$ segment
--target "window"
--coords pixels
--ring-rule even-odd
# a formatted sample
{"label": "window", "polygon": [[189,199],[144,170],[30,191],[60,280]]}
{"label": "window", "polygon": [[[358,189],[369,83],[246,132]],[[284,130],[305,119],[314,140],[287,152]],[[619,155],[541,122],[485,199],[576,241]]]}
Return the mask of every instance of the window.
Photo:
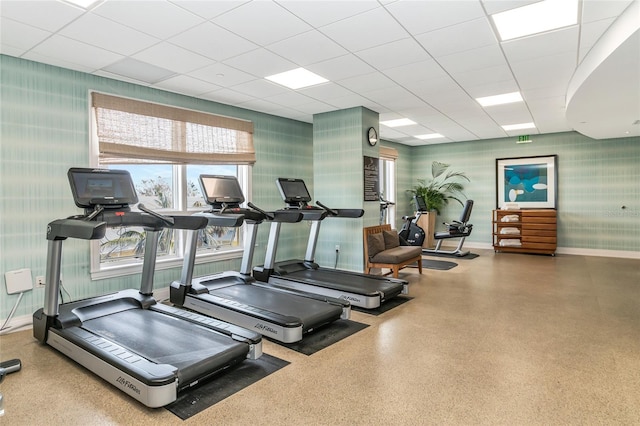
{"label": "window", "polygon": [[[132,175],[140,203],[153,210],[166,214],[187,214],[209,209],[200,190],[199,178],[200,174],[215,174],[237,176],[245,194],[249,194],[250,166],[255,160],[252,137],[253,129],[251,122],[194,111],[96,93],[92,93],[92,121],[94,128],[92,141],[93,165],[98,167],[127,170]],[[141,227],[110,228],[103,240],[92,243],[92,278],[97,279],[140,272],[144,250],[145,232]],[[240,257],[242,252],[242,229],[209,227],[199,232],[197,262]],[[166,229],[160,233],[158,248],[157,269],[181,266],[187,231]]]}
{"label": "window", "polygon": [[380,182],[381,198],[394,204],[389,204],[383,217],[381,217],[381,223],[386,223],[391,224],[394,229],[395,227],[396,209],[396,168],[395,159],[398,157],[397,150],[380,146]]}

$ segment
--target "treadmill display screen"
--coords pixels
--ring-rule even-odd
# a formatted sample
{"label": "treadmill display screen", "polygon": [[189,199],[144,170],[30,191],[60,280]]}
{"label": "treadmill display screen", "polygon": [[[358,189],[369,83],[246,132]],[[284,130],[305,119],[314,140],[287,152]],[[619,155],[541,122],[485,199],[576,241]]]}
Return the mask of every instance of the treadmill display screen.
{"label": "treadmill display screen", "polygon": [[311,201],[311,197],[303,180],[297,179],[278,178],[276,182],[279,190],[283,199],[286,203],[309,202]]}
{"label": "treadmill display screen", "polygon": [[232,176],[216,175],[200,175],[200,183],[203,194],[207,203],[215,206],[220,207],[222,203],[238,205],[245,201],[240,185],[236,177]]}
{"label": "treadmill display screen", "polygon": [[121,170],[79,168],[71,168],[68,172],[68,176],[72,192],[76,206],[83,208],[89,208],[98,205],[105,205],[103,206],[115,205],[119,206],[135,204],[139,201],[129,171]]}

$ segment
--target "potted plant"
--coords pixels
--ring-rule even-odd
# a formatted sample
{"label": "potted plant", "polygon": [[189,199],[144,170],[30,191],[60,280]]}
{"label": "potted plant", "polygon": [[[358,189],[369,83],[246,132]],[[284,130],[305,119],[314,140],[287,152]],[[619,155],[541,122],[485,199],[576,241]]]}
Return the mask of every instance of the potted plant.
{"label": "potted plant", "polygon": [[451,165],[433,160],[431,170],[431,179],[417,179],[418,184],[407,191],[413,196],[418,195],[424,199],[428,212],[421,215],[418,225],[425,231],[426,237],[422,247],[428,248],[434,245],[433,234],[435,230],[435,218],[441,211],[451,200],[456,200],[462,207],[464,204],[460,198],[463,197],[464,184],[460,182],[461,178],[469,182],[471,180],[466,176],[464,172],[459,172],[448,170]]}

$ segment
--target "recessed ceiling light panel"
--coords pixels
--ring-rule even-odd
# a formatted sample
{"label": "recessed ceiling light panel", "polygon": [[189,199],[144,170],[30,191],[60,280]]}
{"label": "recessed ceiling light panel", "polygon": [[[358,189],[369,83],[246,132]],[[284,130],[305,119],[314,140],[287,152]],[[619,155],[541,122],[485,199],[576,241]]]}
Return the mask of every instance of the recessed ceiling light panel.
{"label": "recessed ceiling light panel", "polygon": [[485,107],[489,106],[505,104],[517,102],[521,102],[524,100],[519,92],[513,92],[509,93],[491,96],[486,97],[476,98],[476,100],[481,106]]}
{"label": "recessed ceiling light panel", "polygon": [[444,138],[444,136],[438,133],[431,133],[433,134],[428,134],[416,135],[415,138],[423,140],[435,139],[440,138]]}
{"label": "recessed ceiling light panel", "polygon": [[534,123],[532,122],[528,122],[530,123],[522,123],[509,125],[505,125],[501,126],[505,131],[520,130],[527,129],[531,129],[536,127]]}
{"label": "recessed ceiling light panel", "polygon": [[491,17],[502,41],[505,41],[530,35],[544,32],[577,24],[578,20],[578,0],[545,0],[518,8],[509,10],[492,15]]}
{"label": "recessed ceiling light panel", "polygon": [[414,125],[417,123],[407,118],[401,118],[403,119],[398,119],[382,121],[379,123],[381,124],[388,127],[398,127],[410,125]]}
{"label": "recessed ceiling light panel", "polygon": [[266,79],[289,88],[294,90],[327,82],[328,80],[303,68],[298,68],[293,70],[265,77]]}

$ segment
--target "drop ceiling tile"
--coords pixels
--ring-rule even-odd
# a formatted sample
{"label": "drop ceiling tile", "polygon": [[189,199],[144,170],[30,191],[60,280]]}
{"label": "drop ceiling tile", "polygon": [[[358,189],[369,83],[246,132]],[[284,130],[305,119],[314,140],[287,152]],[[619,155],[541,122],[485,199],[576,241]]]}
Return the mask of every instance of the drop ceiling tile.
{"label": "drop ceiling tile", "polygon": [[182,75],[177,75],[179,76],[172,77],[157,83],[153,85],[153,87],[194,96],[198,96],[204,93],[210,92],[220,88],[220,87],[194,78]]}
{"label": "drop ceiling tile", "polygon": [[82,72],[90,74],[97,70],[93,66],[89,66],[84,64],[78,64],[76,58],[71,58],[77,62],[72,62],[61,58],[61,56],[52,56],[31,50],[23,55],[22,54],[22,58],[32,61],[72,70]]}
{"label": "drop ceiling tile", "polygon": [[101,69],[92,73],[95,75],[107,78],[114,80],[122,81],[143,86],[150,86],[151,84],[145,81],[142,81],[134,78],[130,78],[114,73],[103,70],[105,69]]}
{"label": "drop ceiling tile", "polygon": [[217,16],[229,11],[242,5],[242,4],[250,2],[250,0],[218,0],[214,1],[192,0],[171,0],[172,3],[201,17],[207,20],[209,20]]}
{"label": "drop ceiling tile", "polygon": [[[353,52],[362,50],[401,39],[406,38],[408,34],[402,26],[382,8],[378,8],[360,14],[322,27],[319,30],[337,43]],[[354,34],[359,35],[354,38]]]}
{"label": "drop ceiling tile", "polygon": [[[143,33],[94,14],[89,13],[82,16],[61,30],[59,34],[112,52],[124,55],[131,55],[158,42],[159,40]],[[95,31],[97,27],[101,31]]]}
{"label": "drop ceiling tile", "polygon": [[362,96],[375,102],[386,106],[391,109],[406,108],[416,108],[424,105],[424,101],[412,93],[401,87],[392,87],[390,88],[385,88],[363,92]]}
{"label": "drop ceiling tile", "polygon": [[338,84],[331,82],[325,83],[297,90],[298,92],[316,100],[318,100],[329,103],[331,99],[352,95],[358,92],[348,89]]}
{"label": "drop ceiling tile", "polygon": [[21,57],[24,53],[25,55],[25,49],[21,48],[18,48],[4,44],[0,41],[0,54],[16,57]]}
{"label": "drop ceiling tile", "polygon": [[210,59],[203,56],[167,42],[162,42],[141,51],[131,57],[175,72],[184,73],[188,73],[192,71],[206,66],[211,63]]}
{"label": "drop ceiling tile", "polygon": [[452,78],[468,91],[473,98],[511,92],[520,91],[510,69],[505,65],[470,71],[452,73]]}
{"label": "drop ceiling tile", "polygon": [[171,43],[200,54],[204,56],[215,60],[220,61],[257,49],[257,45],[228,31],[210,22],[206,22],[169,39]]}
{"label": "drop ceiling tile", "polygon": [[509,62],[517,62],[531,60],[541,57],[554,55],[559,53],[572,52],[575,54],[578,44],[579,26],[575,25],[564,29],[549,32],[529,37],[525,37],[501,43],[505,55]]}
{"label": "drop ceiling tile", "polygon": [[523,91],[548,87],[552,87],[566,90],[568,83],[576,68],[576,59],[575,52],[568,52],[551,56],[539,57],[531,60],[512,63],[512,68],[519,85]]}
{"label": "drop ceiling tile", "polygon": [[318,114],[326,112],[334,111],[336,110],[334,106],[318,101],[314,101],[309,103],[295,106],[294,109],[310,115]]}
{"label": "drop ceiling tile", "polygon": [[608,0],[589,0],[582,2],[582,9],[581,24],[589,23],[603,19],[617,17],[634,1],[632,0],[618,0],[614,1]]}
{"label": "drop ceiling tile", "polygon": [[[266,1],[258,1],[244,4],[238,7],[212,19],[214,23],[240,36],[258,44],[267,45],[313,29],[309,25],[274,2]],[[279,23],[274,26],[274,22]]]}
{"label": "drop ceiling tile", "polygon": [[243,83],[233,86],[233,90],[245,94],[252,96],[253,98],[260,99],[265,98],[279,94],[284,93],[290,89],[284,87],[276,84],[264,79],[257,79],[249,82]]}
{"label": "drop ceiling tile", "polygon": [[256,77],[254,76],[222,63],[215,63],[189,73],[190,76],[224,87],[230,87],[256,79]]}
{"label": "drop ceiling tile", "polygon": [[384,74],[394,81],[401,85],[412,85],[416,83],[432,79],[449,78],[449,77],[440,65],[432,59],[419,62],[392,68],[384,70]]}
{"label": "drop ceiling tile", "polygon": [[200,95],[201,98],[229,105],[237,105],[248,101],[252,99],[252,96],[247,94],[238,92],[227,88],[216,90],[211,92]]}
{"label": "drop ceiling tile", "polygon": [[263,48],[260,48],[226,60],[222,62],[227,65],[253,75],[260,78],[287,71],[298,68],[296,64]]}
{"label": "drop ceiling tile", "polygon": [[486,17],[480,18],[447,27],[421,34],[416,36],[416,40],[435,58],[490,45],[497,45],[497,40],[490,23]]}
{"label": "drop ceiling tile", "polygon": [[66,66],[63,64],[74,64],[73,69],[88,72],[92,72],[105,66],[115,62],[123,58],[121,55],[103,50],[91,45],[58,35],[54,35],[38,45],[23,57],[27,59],[38,60],[34,58],[49,58],[43,62],[61,66]]}
{"label": "drop ceiling tile", "polygon": [[93,11],[95,14],[150,35],[160,39],[165,39],[184,31],[205,21],[203,18],[199,17],[188,11],[169,2],[163,1],[138,1],[134,3],[127,1],[106,1]]}
{"label": "drop ceiling tile", "polygon": [[0,43],[2,43],[3,48],[8,47],[15,49],[21,54],[30,49],[44,40],[52,34],[50,32],[15,21],[2,17],[0,19]]}
{"label": "drop ceiling tile", "polygon": [[525,6],[529,4],[535,3],[541,0],[481,0],[488,15],[490,15],[517,8]]}
{"label": "drop ceiling tile", "polygon": [[358,93],[362,91],[369,90],[372,88],[379,88],[391,87],[397,84],[390,79],[390,78],[379,72],[371,72],[373,73],[364,74],[339,80],[335,82],[345,88],[351,91]]}
{"label": "drop ceiling tile", "polygon": [[297,110],[299,106],[312,103],[315,100],[307,96],[296,91],[291,90],[284,92],[280,93],[273,96],[265,97],[264,100],[286,107],[290,107]]}
{"label": "drop ceiling tile", "polygon": [[267,49],[283,57],[285,57],[303,67],[310,64],[319,62],[347,54],[348,51],[318,31],[313,30],[305,32],[269,45],[268,44]]}
{"label": "drop ceiling tile", "polygon": [[358,94],[352,94],[333,98],[325,102],[335,107],[336,110],[346,109],[350,108],[363,106],[373,111],[380,113],[388,111],[384,107],[369,100]]}
{"label": "drop ceiling tile", "polygon": [[466,51],[444,56],[437,58],[437,62],[448,72],[452,74],[456,73],[469,71],[499,66],[507,66],[503,53],[498,45],[490,45]]}
{"label": "drop ceiling tile", "polygon": [[332,0],[308,0],[304,1],[296,0],[285,0],[276,2],[303,20],[316,28],[357,15],[372,9],[380,7],[379,3],[374,0],[358,0],[354,1]]}
{"label": "drop ceiling tile", "polygon": [[432,0],[428,1],[400,1],[389,4],[386,8],[411,34],[416,35],[453,25],[485,16],[483,9],[478,1],[461,1],[439,0]]}
{"label": "drop ceiling tile", "polygon": [[372,73],[375,70],[369,65],[353,54],[349,54],[310,65],[305,68],[331,81],[336,81],[359,75]]}
{"label": "drop ceiling tile", "polygon": [[84,11],[65,3],[57,1],[23,1],[25,0],[11,1],[4,0],[0,2],[0,14],[2,17],[25,23],[31,26],[54,32],[65,26],[84,13]]}
{"label": "drop ceiling tile", "polygon": [[532,122],[533,118],[527,106],[524,102],[520,102],[516,103],[499,105],[484,108],[488,116],[489,116],[497,123],[501,125],[510,124]]}
{"label": "drop ceiling tile", "polygon": [[403,39],[384,44],[360,51],[356,52],[356,55],[375,68],[379,70],[394,68],[404,65],[425,61],[431,59],[422,47],[412,37]]}

